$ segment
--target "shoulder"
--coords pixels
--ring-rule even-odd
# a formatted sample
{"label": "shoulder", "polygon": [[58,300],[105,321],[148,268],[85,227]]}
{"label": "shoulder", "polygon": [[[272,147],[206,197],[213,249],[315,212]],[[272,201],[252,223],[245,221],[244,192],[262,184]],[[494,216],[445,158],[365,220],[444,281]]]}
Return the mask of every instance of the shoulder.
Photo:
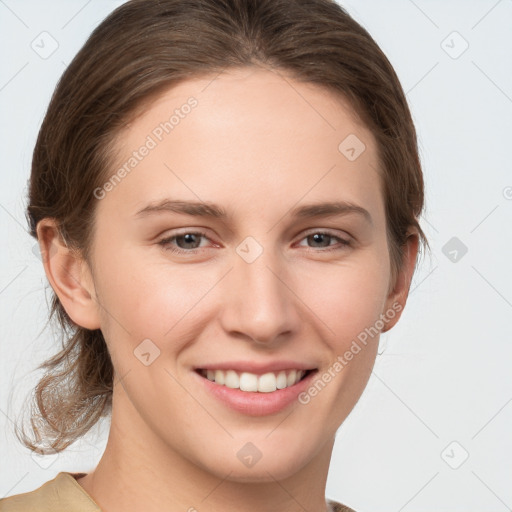
{"label": "shoulder", "polygon": [[336,501],[329,499],[326,500],[330,508],[329,507],[329,512],[357,512],[352,509]]}
{"label": "shoulder", "polygon": [[76,481],[75,477],[83,474],[76,473],[60,472],[57,476],[43,484],[38,488],[32,491],[15,495],[0,499],[0,512],[101,512],[100,508]]}

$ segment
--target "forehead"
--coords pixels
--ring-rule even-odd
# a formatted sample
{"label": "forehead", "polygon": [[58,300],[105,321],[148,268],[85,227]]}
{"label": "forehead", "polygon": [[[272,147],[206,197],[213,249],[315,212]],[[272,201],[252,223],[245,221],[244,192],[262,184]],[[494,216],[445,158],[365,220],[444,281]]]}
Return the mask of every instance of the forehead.
{"label": "forehead", "polygon": [[[374,144],[373,136],[361,120],[351,104],[344,95],[317,84],[299,82],[281,70],[268,70],[255,66],[253,67],[229,69],[216,75],[207,75],[183,81],[160,93],[147,104],[137,118],[128,125],[128,129],[137,123],[139,129],[150,130],[156,120],[164,121],[169,119],[174,111],[179,112],[190,98],[195,98],[200,109],[194,108],[195,114],[199,110],[203,112],[202,116],[195,115],[187,124],[193,123],[199,116],[201,128],[207,129],[213,126],[216,131],[221,127],[231,128],[236,125],[240,125],[249,122],[258,129],[259,135],[273,135],[285,128],[293,135],[312,135],[327,131],[338,132],[338,136],[348,129],[356,131],[370,145]],[[300,125],[294,124],[297,119],[308,122]],[[269,118],[264,117],[271,113]]]}
{"label": "forehead", "polygon": [[[235,203],[248,208],[252,201],[256,210],[261,207],[262,193],[267,203],[285,204],[297,202],[307,195],[309,200],[330,195],[329,199],[343,199],[373,204],[378,208],[380,185],[375,139],[372,134],[360,121],[344,98],[316,85],[300,83],[283,74],[258,68],[243,68],[182,82],[160,94],[142,113],[130,123],[117,139],[118,157],[112,173],[124,165],[127,175],[108,197],[108,201],[122,200],[121,208],[136,210],[144,200],[156,200],[170,195],[188,199]],[[150,147],[142,158],[132,155],[144,146]]]}

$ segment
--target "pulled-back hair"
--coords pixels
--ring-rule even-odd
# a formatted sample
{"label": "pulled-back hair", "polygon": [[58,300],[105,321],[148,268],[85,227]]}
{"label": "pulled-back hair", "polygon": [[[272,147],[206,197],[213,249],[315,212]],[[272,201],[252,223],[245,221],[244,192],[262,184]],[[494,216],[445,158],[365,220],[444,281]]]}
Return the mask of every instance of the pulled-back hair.
{"label": "pulled-back hair", "polygon": [[[387,237],[390,254],[392,285],[403,263],[403,249],[411,227],[417,231],[421,242],[428,247],[428,242],[418,222],[423,209],[424,187],[415,129],[403,89],[391,64],[369,33],[332,0],[131,0],[114,10],[93,32],[63,74],[55,90],[39,132],[33,155],[27,212],[31,235],[37,239],[37,223],[47,217],[55,219],[61,237],[88,262],[97,200],[93,192],[113,174],[116,135],[162,92],[188,79],[217,74],[228,69],[260,65],[282,73],[300,82],[316,84],[346,99],[376,140],[383,198],[385,203]],[[60,452],[86,433],[98,420],[111,413],[114,370],[101,330],[89,330],[75,324],[67,314],[57,296],[53,292],[49,319],[56,317],[63,336],[62,350],[39,367],[46,371],[32,393],[31,425],[34,436],[30,439],[23,430],[16,433],[24,445],[33,450],[45,453],[43,445]]]}

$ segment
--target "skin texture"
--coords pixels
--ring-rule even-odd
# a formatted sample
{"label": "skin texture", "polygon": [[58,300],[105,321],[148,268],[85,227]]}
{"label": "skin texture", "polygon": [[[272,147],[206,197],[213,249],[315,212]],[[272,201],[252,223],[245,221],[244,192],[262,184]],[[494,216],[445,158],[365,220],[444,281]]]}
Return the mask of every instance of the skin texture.
{"label": "skin texture", "polygon": [[[418,247],[418,236],[410,236],[405,252],[405,264],[394,286],[390,282],[390,261],[385,229],[385,213],[374,136],[354,118],[348,103],[317,86],[297,82],[283,74],[255,67],[226,71],[218,76],[186,81],[162,94],[118,139],[118,163],[121,167],[161,122],[193,96],[199,102],[125,178],[98,201],[92,256],[89,264],[73,256],[56,235],[51,219],[46,219],[37,227],[42,249],[53,255],[44,265],[49,281],[73,321],[89,329],[102,328],[116,371],[111,429],[105,452],[96,469],[78,481],[104,510],[184,511],[193,507],[201,511],[260,511],[325,511],[325,485],[336,431],[358,401],[369,379],[378,347],[378,335],[372,338],[309,404],[295,404],[278,413],[254,418],[232,410],[206,392],[192,369],[208,362],[247,360],[266,362],[282,359],[302,361],[324,373],[383,312],[405,306]],[[151,202],[168,198],[220,204],[230,215],[226,221],[165,212],[136,219],[136,212]],[[292,219],[290,210],[305,203],[346,200],[368,209],[374,224],[357,215]],[[365,143],[367,149],[353,162],[338,150],[338,145],[351,133]],[[160,355],[147,367],[133,354],[137,346],[148,337],[160,349]],[[237,253],[236,248],[250,235],[264,251],[250,264]],[[236,453],[249,441],[263,454],[260,460],[250,468],[241,463]],[[157,244],[162,238],[204,229],[206,237],[168,242],[167,248]],[[334,236],[316,240],[309,235],[327,230]],[[398,311],[383,329],[388,331],[401,317]],[[350,246],[342,246],[336,236],[352,241]],[[180,256],[169,251],[169,246],[185,251]]]}

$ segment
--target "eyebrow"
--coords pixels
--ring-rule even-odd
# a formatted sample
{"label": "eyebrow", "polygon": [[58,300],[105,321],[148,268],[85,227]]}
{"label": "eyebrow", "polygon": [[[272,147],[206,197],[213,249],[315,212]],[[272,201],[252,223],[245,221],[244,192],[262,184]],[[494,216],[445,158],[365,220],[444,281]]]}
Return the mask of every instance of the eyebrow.
{"label": "eyebrow", "polygon": [[[171,212],[200,217],[208,217],[222,219],[226,219],[229,217],[226,211],[221,207],[212,203],[165,199],[158,202],[149,204],[140,210],[134,215],[137,217],[145,217],[151,214],[166,212]],[[373,225],[373,220],[369,211],[360,206],[350,202],[343,201],[314,203],[296,207],[289,212],[289,215],[296,218],[308,218],[334,216],[336,215],[343,216],[350,214],[356,214],[361,216],[368,224]]]}

